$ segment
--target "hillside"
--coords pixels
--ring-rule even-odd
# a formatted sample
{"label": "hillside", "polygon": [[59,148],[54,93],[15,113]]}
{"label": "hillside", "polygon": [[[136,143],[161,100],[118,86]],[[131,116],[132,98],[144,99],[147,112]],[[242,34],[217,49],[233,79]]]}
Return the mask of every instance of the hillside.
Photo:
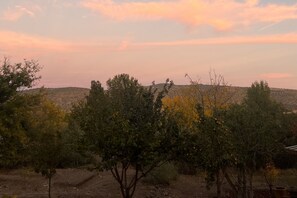
{"label": "hillside", "polygon": [[[89,94],[89,89],[85,88],[70,87],[66,87],[64,88],[44,88],[44,90],[48,98],[59,106],[68,111],[69,110],[71,109],[72,105],[85,98],[85,96]],[[38,88],[36,89],[27,90],[24,92],[29,93],[36,93],[41,90]]]}
{"label": "hillside", "polygon": [[[289,89],[271,88],[271,97],[276,101],[283,104],[286,108],[290,110],[297,111],[297,90]],[[232,86],[230,89],[230,93],[232,93],[231,103],[241,103],[246,94],[248,87],[238,87]],[[169,94],[171,96],[177,95],[178,94],[184,89],[189,87],[191,85],[174,85],[171,90]],[[207,85],[200,85],[201,89],[207,89],[211,86]],[[161,89],[163,85],[159,84],[155,86],[160,89]]]}
{"label": "hillside", "polygon": [[[61,107],[66,110],[70,110],[72,105],[83,99],[89,92],[89,89],[85,88],[68,87],[66,88],[45,88],[45,92],[46,92],[49,99],[53,101]],[[297,111],[297,90],[275,88],[271,88],[271,94],[272,98],[278,102],[282,103],[288,109]],[[240,103],[246,94],[247,88],[245,87],[231,87],[233,95],[232,100],[233,103]],[[185,88],[189,87],[189,85],[174,85],[170,91],[169,95],[172,96],[179,94]],[[24,91],[28,93],[33,93],[39,91],[39,89],[33,89]],[[202,89],[207,89],[210,85],[201,85]],[[162,84],[157,84],[155,88],[162,89]]]}

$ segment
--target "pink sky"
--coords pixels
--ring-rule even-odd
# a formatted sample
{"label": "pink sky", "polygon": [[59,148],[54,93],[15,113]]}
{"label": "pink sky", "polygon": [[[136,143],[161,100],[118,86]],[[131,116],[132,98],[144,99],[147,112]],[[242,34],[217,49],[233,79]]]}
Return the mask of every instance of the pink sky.
{"label": "pink sky", "polygon": [[43,66],[42,73],[42,79],[39,84],[48,87],[62,87],[67,86],[90,87],[90,80],[98,80],[103,83],[108,79],[119,73],[127,73],[137,78],[144,84],[149,84],[153,81],[160,83],[169,77],[177,84],[189,84],[188,79],[183,76],[187,73],[204,83],[208,83],[208,74],[210,70],[215,70],[219,74],[223,75],[228,83],[237,86],[248,86],[256,80],[266,80],[271,87],[276,87],[297,89],[297,5],[296,0],[157,0],[61,0],[20,0],[0,2],[0,55],[9,57],[13,63],[26,59],[36,59]]}

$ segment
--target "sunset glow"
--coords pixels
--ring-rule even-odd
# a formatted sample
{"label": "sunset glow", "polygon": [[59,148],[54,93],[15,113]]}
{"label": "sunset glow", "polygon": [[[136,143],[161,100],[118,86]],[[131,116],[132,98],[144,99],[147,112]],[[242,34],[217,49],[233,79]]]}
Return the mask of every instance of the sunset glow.
{"label": "sunset glow", "polygon": [[74,86],[83,87],[90,87],[90,80],[98,80],[104,83],[108,79],[119,73],[127,73],[138,78],[141,83],[145,85],[149,84],[153,81],[160,83],[169,77],[177,84],[189,84],[188,79],[184,77],[186,73],[198,79],[204,83],[208,83],[208,74],[210,70],[214,70],[225,77],[228,83],[237,86],[248,86],[256,80],[266,80],[271,87],[289,88],[297,89],[297,2],[293,0],[120,0],[17,0],[17,1],[0,1],[0,56],[11,58],[11,62],[17,62],[23,59],[36,59],[43,67],[39,86],[54,87]]}

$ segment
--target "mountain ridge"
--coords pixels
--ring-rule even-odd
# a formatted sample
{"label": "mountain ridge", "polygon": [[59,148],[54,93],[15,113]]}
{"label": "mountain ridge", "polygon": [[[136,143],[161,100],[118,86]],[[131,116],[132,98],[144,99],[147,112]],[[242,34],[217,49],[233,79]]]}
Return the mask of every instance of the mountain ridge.
{"label": "mountain ridge", "polygon": [[[70,110],[73,104],[77,104],[79,101],[84,99],[88,95],[90,90],[89,88],[73,87],[63,87],[61,88],[36,88],[23,91],[26,93],[36,93],[42,89],[44,90],[48,98],[59,106],[68,111]],[[293,89],[279,88],[271,88],[271,97],[276,101],[281,103],[290,110],[297,111],[297,90]],[[229,86],[235,94],[232,100],[233,103],[240,103],[246,95],[246,92],[249,87]],[[173,85],[169,93],[169,96],[174,96],[184,89],[192,85]],[[153,86],[160,90],[164,84],[156,84]],[[207,88],[211,85],[204,84],[200,84],[201,88]]]}

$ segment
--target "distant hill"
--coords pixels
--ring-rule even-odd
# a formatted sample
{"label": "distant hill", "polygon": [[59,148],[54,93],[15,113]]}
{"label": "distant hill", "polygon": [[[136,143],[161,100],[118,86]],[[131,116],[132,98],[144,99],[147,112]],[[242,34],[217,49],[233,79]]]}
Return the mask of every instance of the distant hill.
{"label": "distant hill", "polygon": [[[72,105],[78,103],[78,101],[79,101],[85,98],[86,95],[88,95],[90,90],[86,88],[68,87],[64,87],[66,88],[44,88],[44,90],[49,100],[53,101],[55,103],[62,108],[68,111],[69,110],[71,109]],[[40,91],[40,90],[38,87],[37,89],[32,89],[24,91],[27,93],[36,93]]]}
{"label": "distant hill", "polygon": [[[48,98],[64,109],[66,110],[70,110],[72,105],[85,98],[86,95],[88,95],[90,90],[86,88],[69,87],[65,88],[45,88]],[[271,97],[278,102],[282,103],[285,107],[291,110],[297,111],[297,90],[275,88],[271,88]],[[246,95],[247,87],[231,87],[233,95],[232,100],[233,103],[240,103]],[[172,96],[176,95],[182,90],[186,88],[191,85],[174,85],[170,91],[169,95]],[[39,89],[32,89],[24,92],[28,93],[33,93],[39,91]],[[163,86],[162,84],[158,84],[154,86],[160,90]],[[201,89],[207,89],[210,85],[201,85]]]}
{"label": "distant hill", "polygon": [[[297,111],[297,90],[290,89],[272,88],[271,89],[271,97],[276,101],[283,104],[286,108],[290,110]],[[232,104],[233,103],[241,103],[243,99],[246,95],[248,87],[241,87],[231,86],[231,91],[233,95],[231,99]],[[190,86],[191,85],[174,85],[169,93],[170,97],[178,94],[181,90],[186,88]],[[204,85],[200,84],[201,89],[208,89],[210,85]],[[161,89],[163,85],[159,83],[156,87]]]}

